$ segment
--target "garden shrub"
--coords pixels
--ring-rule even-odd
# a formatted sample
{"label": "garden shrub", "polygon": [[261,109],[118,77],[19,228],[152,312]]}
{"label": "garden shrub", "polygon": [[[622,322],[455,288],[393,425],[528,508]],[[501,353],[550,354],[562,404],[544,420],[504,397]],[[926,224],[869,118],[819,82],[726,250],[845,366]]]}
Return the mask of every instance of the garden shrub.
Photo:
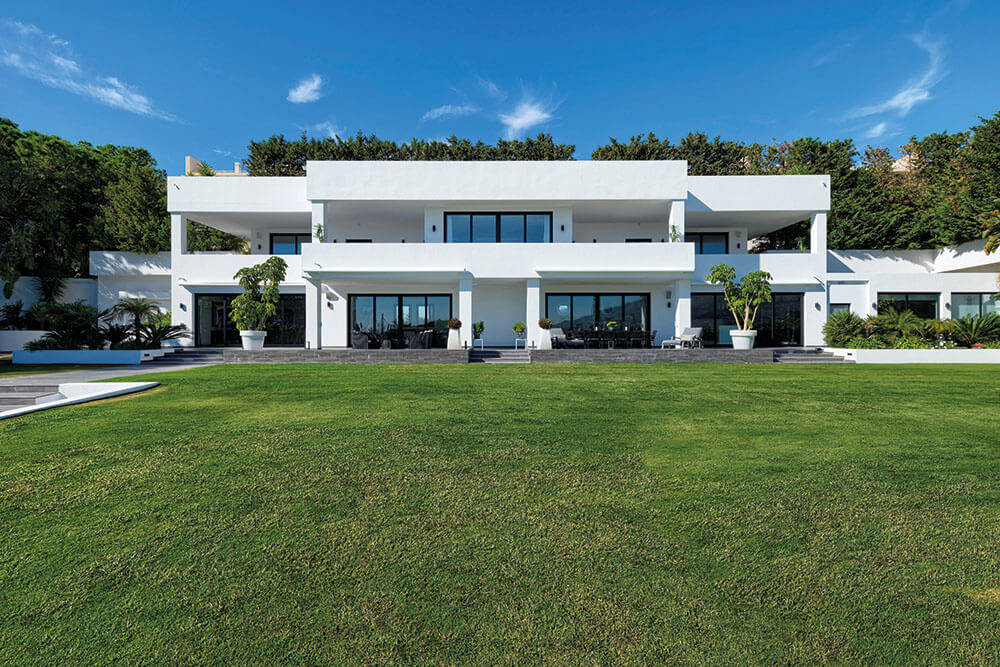
{"label": "garden shrub", "polygon": [[833,347],[844,347],[851,339],[864,335],[864,321],[857,315],[849,311],[842,311],[830,314],[822,329],[826,345]]}
{"label": "garden shrub", "polygon": [[848,341],[846,347],[850,349],[885,349],[889,346],[882,340],[878,338],[859,336]]}

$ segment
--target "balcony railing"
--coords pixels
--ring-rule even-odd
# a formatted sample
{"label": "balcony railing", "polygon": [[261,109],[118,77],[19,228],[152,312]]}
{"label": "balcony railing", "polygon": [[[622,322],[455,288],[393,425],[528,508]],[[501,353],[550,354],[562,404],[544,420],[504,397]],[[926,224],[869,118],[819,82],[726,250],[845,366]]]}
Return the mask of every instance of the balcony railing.
{"label": "balcony railing", "polygon": [[303,246],[302,267],[306,275],[322,276],[344,275],[405,274],[489,278],[519,278],[573,276],[642,276],[689,275],[695,267],[693,244],[681,243],[641,244],[607,243],[569,244],[565,243],[527,244],[522,243],[458,244],[384,244],[350,244],[312,243]]}

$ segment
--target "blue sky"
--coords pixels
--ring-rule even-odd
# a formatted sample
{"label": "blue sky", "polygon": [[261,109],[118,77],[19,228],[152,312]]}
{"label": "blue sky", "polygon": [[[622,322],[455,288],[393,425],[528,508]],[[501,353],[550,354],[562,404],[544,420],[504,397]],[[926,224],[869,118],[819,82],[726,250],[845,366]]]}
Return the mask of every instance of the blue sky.
{"label": "blue sky", "polygon": [[147,146],[169,174],[181,173],[185,153],[224,169],[246,154],[247,141],[275,134],[346,135],[361,131],[396,140],[458,136],[487,141],[549,132],[560,142],[576,144],[579,159],[608,139],[651,131],[674,140],[690,131],[760,142],[804,136],[853,138],[861,148],[870,143],[897,149],[910,135],[962,130],[1000,109],[1000,3],[994,1],[773,3],[487,3],[182,2],[10,3],[0,6],[0,114],[27,128],[75,140]]}

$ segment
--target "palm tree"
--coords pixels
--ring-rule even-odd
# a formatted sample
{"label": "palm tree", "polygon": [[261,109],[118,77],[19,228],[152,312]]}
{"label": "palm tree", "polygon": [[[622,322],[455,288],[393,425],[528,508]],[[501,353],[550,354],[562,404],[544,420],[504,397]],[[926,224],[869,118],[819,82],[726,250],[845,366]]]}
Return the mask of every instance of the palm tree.
{"label": "palm tree", "polygon": [[137,297],[122,298],[110,311],[112,317],[132,318],[131,328],[134,344],[138,346],[142,338],[142,324],[144,320],[160,312],[160,307],[147,298]]}

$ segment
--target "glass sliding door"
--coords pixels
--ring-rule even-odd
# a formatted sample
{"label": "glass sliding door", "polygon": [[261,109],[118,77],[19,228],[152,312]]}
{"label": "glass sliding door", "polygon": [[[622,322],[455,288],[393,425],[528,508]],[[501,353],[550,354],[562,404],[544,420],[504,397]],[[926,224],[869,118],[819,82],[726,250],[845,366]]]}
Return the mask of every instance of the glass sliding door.
{"label": "glass sliding door", "polygon": [[552,241],[553,216],[551,212],[521,213],[470,212],[472,213],[448,213],[444,214],[445,243],[547,243]]}
{"label": "glass sliding door", "polygon": [[[756,347],[797,346],[802,345],[803,293],[773,293],[772,302],[760,304],[754,326],[757,333],[755,343]],[[703,331],[703,339],[706,345],[732,345],[732,340],[729,332],[736,328],[735,321],[721,294],[713,293],[694,293],[692,297],[691,305],[692,313],[692,327],[701,327]]]}
{"label": "glass sliding door", "polygon": [[[213,347],[240,346],[242,342],[237,328],[231,318],[231,305],[237,294],[196,294],[195,299],[195,345]],[[266,324],[265,346],[302,346],[305,342],[305,296],[301,294],[284,294],[279,296],[276,314],[270,318]]]}
{"label": "glass sliding door", "polygon": [[552,293],[546,295],[546,315],[552,322],[554,327],[561,328],[565,333],[599,330],[608,330],[608,322],[617,322],[617,329],[648,331],[650,320],[650,294],[566,294]]}
{"label": "glass sliding door", "polygon": [[354,333],[368,333],[378,346],[387,341],[393,349],[408,347],[414,335],[429,329],[434,329],[434,346],[442,346],[446,343],[447,323],[451,316],[451,295],[349,295],[349,341]]}

